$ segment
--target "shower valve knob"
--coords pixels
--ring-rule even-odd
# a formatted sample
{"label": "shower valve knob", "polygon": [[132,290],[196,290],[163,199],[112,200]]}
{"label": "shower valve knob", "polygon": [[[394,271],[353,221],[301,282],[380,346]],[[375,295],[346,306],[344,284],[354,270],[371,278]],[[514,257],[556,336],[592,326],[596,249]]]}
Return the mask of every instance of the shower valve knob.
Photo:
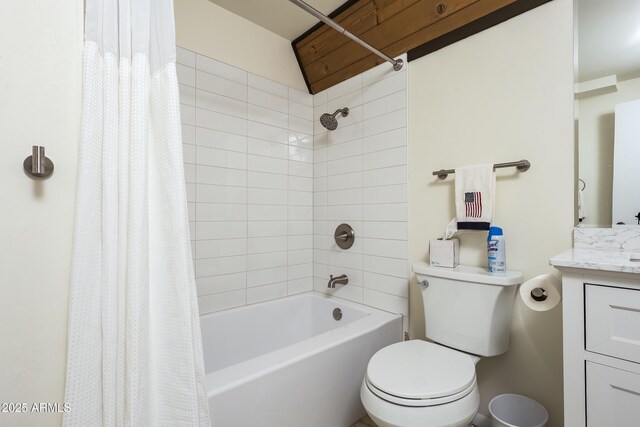
{"label": "shower valve knob", "polygon": [[353,245],[355,238],[355,234],[353,228],[347,224],[342,223],[336,229],[334,233],[334,239],[337,245],[342,249],[349,249]]}
{"label": "shower valve knob", "polygon": [[337,239],[343,241],[347,241],[349,238],[349,234],[345,232],[344,232],[337,235],[335,235],[335,239]]}

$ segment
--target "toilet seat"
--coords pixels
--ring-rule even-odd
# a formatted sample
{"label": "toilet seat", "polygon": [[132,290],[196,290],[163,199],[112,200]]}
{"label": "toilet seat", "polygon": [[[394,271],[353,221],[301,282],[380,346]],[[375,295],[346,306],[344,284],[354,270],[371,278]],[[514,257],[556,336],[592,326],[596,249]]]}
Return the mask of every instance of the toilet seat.
{"label": "toilet seat", "polygon": [[475,364],[471,356],[461,352],[435,344],[419,340],[412,340],[391,345],[382,349],[373,356],[368,365],[365,380],[366,387],[374,394],[380,398],[397,405],[416,407],[422,407],[446,404],[461,399],[470,393],[476,385]]}

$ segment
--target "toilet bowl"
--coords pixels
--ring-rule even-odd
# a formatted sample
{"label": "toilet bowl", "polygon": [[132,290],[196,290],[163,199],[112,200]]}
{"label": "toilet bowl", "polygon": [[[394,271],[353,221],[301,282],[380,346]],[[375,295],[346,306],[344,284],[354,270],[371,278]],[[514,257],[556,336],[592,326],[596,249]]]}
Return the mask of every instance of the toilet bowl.
{"label": "toilet bowl", "polygon": [[417,263],[412,266],[421,288],[425,317],[425,336],[433,342],[414,340],[397,343],[379,350],[370,360],[361,388],[361,400],[367,412],[379,427],[467,427],[477,413],[479,406],[479,395],[476,378],[475,366],[480,356],[489,357],[505,353],[508,349],[511,318],[516,286],[522,282],[522,273],[512,271],[496,276],[489,274],[486,269],[461,265],[452,269],[432,267],[424,263]]}
{"label": "toilet bowl", "polygon": [[478,411],[479,405],[479,394],[476,381],[475,368],[475,359],[470,355],[426,341],[414,340],[395,344],[384,348],[374,355],[369,363],[364,381],[361,387],[361,400],[368,414],[379,427],[466,427]]}

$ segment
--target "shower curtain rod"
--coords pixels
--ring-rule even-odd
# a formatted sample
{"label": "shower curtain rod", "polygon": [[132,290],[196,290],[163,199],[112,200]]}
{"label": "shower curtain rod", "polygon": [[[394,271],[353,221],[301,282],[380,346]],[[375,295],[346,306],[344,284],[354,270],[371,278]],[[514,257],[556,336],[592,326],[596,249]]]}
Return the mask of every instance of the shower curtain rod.
{"label": "shower curtain rod", "polygon": [[393,65],[394,71],[399,71],[403,66],[403,61],[400,59],[394,59],[385,54],[350,32],[330,18],[326,16],[302,0],[288,0],[323,22],[351,39]]}

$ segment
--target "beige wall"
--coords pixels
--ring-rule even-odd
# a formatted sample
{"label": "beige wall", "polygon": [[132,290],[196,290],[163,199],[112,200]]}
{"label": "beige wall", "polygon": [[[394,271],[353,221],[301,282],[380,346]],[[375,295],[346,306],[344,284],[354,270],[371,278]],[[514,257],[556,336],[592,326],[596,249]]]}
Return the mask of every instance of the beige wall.
{"label": "beige wall", "polygon": [[[69,272],[71,251],[80,112],[83,25],[83,0],[45,2],[25,0],[4,3],[0,17],[0,178],[0,301],[0,336],[2,340],[0,355],[0,402],[62,402],[64,397]],[[304,90],[304,85],[288,41],[232,14],[205,0],[176,0],[177,43]],[[26,177],[22,170],[22,164],[33,144],[45,145],[48,156],[55,162],[55,173],[49,180],[39,182]],[[57,426],[62,416],[55,414],[0,414],[0,426]]]}
{"label": "beige wall", "polygon": [[[66,353],[68,280],[70,263],[80,111],[82,24],[82,0],[44,2],[35,0],[3,2],[0,18],[0,192],[0,323],[0,402],[63,402]],[[32,144],[45,145],[47,155],[55,164],[55,172],[49,180],[40,182],[30,179],[23,173],[22,162],[30,153]],[[60,414],[1,414],[0,420],[1,426],[59,426]]]}
{"label": "beige wall", "polygon": [[307,90],[289,40],[267,30],[207,0],[176,0],[174,4],[176,27],[176,40],[178,45],[201,54],[306,92]]}
{"label": "beige wall", "polygon": [[[430,174],[430,170],[472,163],[528,158],[533,164],[531,171],[513,178],[513,171],[500,172],[495,223],[506,228],[509,267],[524,272],[527,278],[548,270],[547,258],[570,246],[573,207],[572,88],[571,0],[557,0],[410,64],[410,207],[413,262],[427,258],[427,240],[438,235],[453,214],[452,180],[437,184]],[[67,294],[75,188],[77,141],[80,113],[82,0],[48,2],[30,1],[8,2],[0,15],[0,68],[0,137],[3,143],[0,158],[0,192],[4,208],[0,210],[0,327],[3,346],[0,355],[0,402],[61,402],[63,398],[66,343]],[[561,425],[561,310],[540,314],[524,310],[519,300],[515,309],[511,351],[506,355],[479,363],[483,413],[490,397],[501,392],[521,392],[539,400],[551,411],[551,426]],[[179,0],[175,2],[178,44],[289,85],[305,89],[288,42],[204,0]],[[24,176],[20,165],[35,143],[43,144],[56,165],[55,175],[40,184]],[[484,233],[463,236],[462,263],[485,265]],[[57,414],[21,416],[0,415],[0,425],[58,425],[60,418]],[[411,289],[412,337],[423,337],[422,301],[414,283]],[[24,239],[36,235],[43,236],[42,243]]]}
{"label": "beige wall", "polygon": [[593,226],[610,227],[612,223],[613,152],[615,119],[614,112],[616,104],[640,99],[640,78],[635,78],[618,83],[616,92],[585,98],[578,101],[579,176],[587,184],[584,193],[586,209],[586,217],[583,223]]}
{"label": "beige wall", "polygon": [[[441,235],[448,221],[455,216],[453,196],[454,176],[441,183],[430,173],[434,170],[476,163],[512,161],[526,158],[532,162],[529,172],[517,174],[514,169],[500,170],[498,174],[494,224],[503,227],[506,235],[508,268],[524,272],[525,280],[550,270],[547,259],[571,246],[574,207],[573,58],[572,0],[556,0],[485,31],[410,63],[409,72],[409,118],[410,140],[409,186],[411,262],[428,260],[428,241]],[[526,309],[518,297],[514,312],[510,351],[505,355],[481,361],[478,366],[481,400],[480,412],[486,414],[488,401],[497,394],[509,392],[525,394],[541,402],[550,411],[550,427],[562,426],[562,327],[560,306],[547,313],[537,313]],[[486,266],[486,233],[478,232],[461,235],[461,264]],[[421,296],[414,277],[410,291],[411,337],[424,338],[424,316]]]}
{"label": "beige wall", "polygon": [[[64,398],[69,274],[75,193],[82,76],[83,0],[45,2],[26,0],[4,3],[0,15],[0,171],[0,291],[0,335],[2,342],[0,357],[0,402],[62,403]],[[179,0],[175,2],[178,43],[298,88],[305,89],[288,41],[225,11],[205,0]],[[49,180],[39,182],[26,177],[22,170],[22,162],[30,153],[32,144],[44,145],[55,166],[55,173]],[[0,414],[0,426],[58,426],[61,420],[61,414]]]}

